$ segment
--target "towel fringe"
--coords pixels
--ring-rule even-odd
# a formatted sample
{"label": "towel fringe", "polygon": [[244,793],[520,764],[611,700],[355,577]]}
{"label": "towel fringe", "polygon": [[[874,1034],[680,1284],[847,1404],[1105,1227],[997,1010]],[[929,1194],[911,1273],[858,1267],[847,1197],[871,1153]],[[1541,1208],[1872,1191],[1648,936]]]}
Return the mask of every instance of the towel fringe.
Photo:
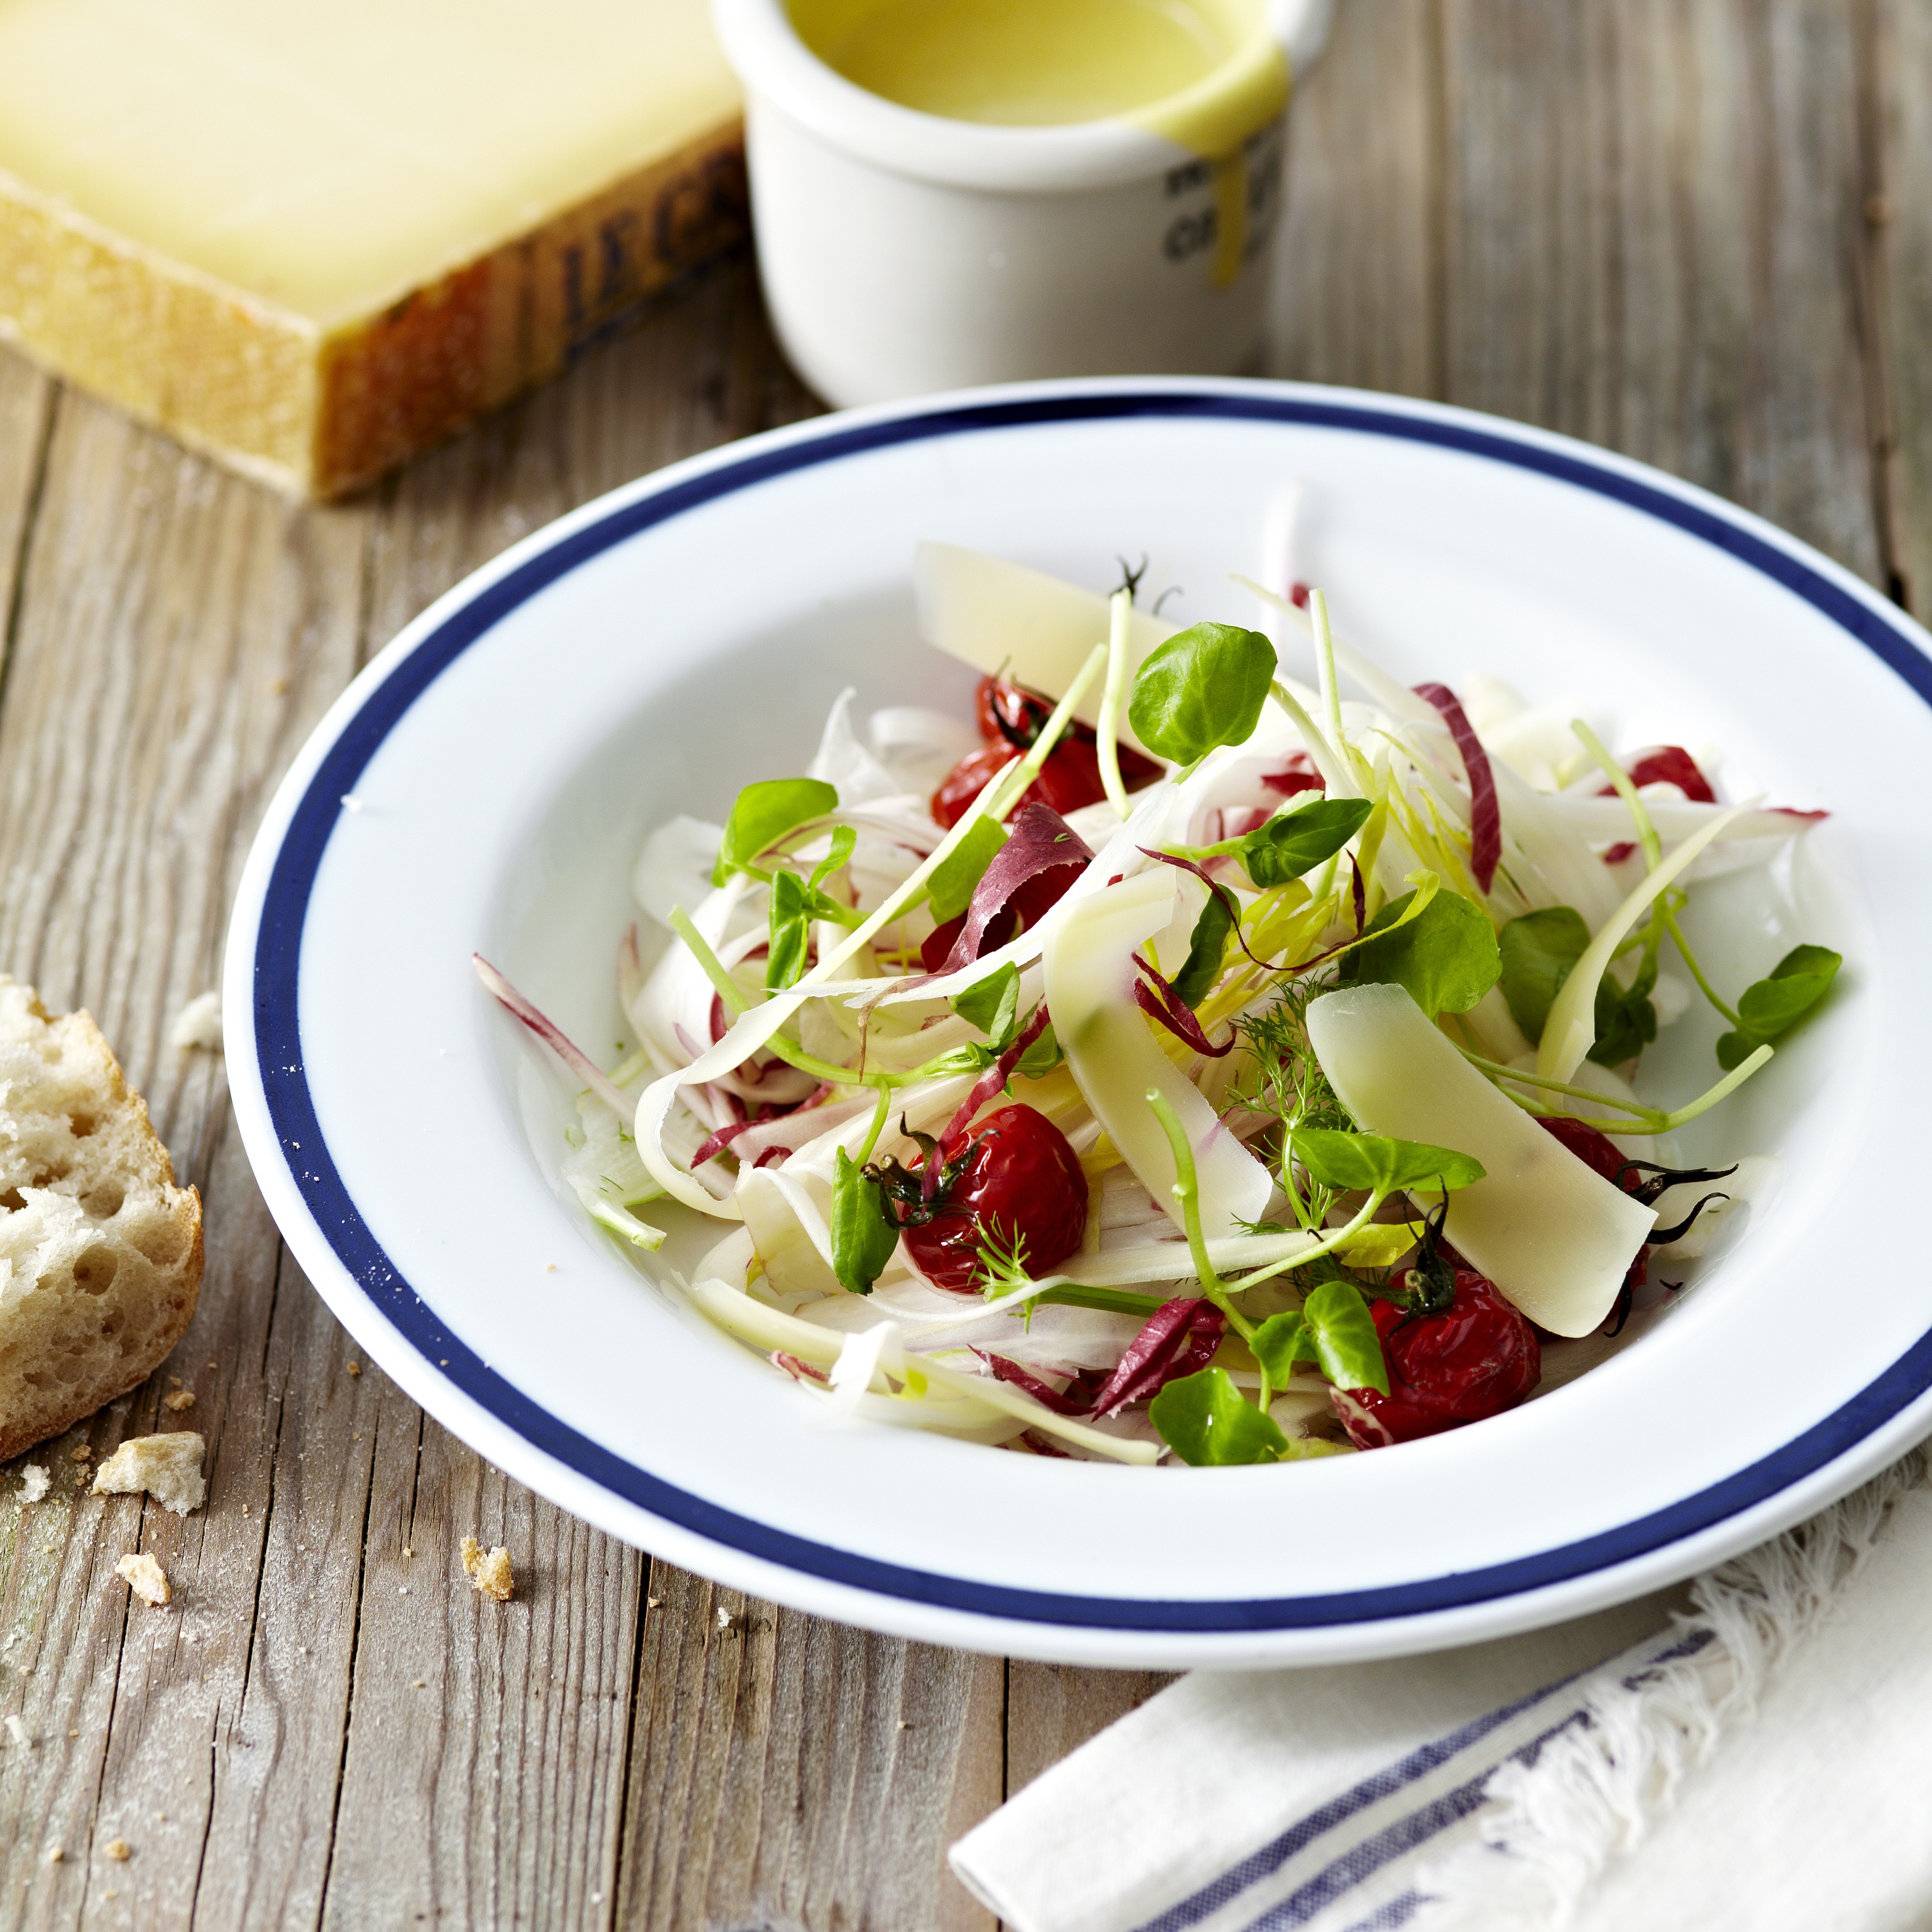
{"label": "towel fringe", "polygon": [[1409,1922],[1414,1932],[1552,1932],[1570,1922],[1593,1882],[1612,1859],[1633,1850],[1670,1808],[1686,1777],[1709,1756],[1726,1730],[1751,1714],[1767,1682],[1792,1648],[1834,1615],[1839,1594],[1882,1534],[1892,1502],[1928,1479],[1927,1458],[1916,1450],[1872,1482],[1808,1522],[1700,1577],[1664,1658],[1631,1678],[1607,1676],[1590,1689],[1572,1721],[1533,1752],[1499,1766],[1486,1786],[1478,1838],[1422,1870],[1416,1884],[1426,1901]]}

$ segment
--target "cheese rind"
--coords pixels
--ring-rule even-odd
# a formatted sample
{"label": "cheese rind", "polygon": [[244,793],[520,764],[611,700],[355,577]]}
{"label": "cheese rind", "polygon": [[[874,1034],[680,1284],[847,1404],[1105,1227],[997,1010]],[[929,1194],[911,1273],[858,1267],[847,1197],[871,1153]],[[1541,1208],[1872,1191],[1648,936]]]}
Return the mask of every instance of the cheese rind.
{"label": "cheese rind", "polygon": [[538,46],[525,16],[434,0],[323,9],[243,7],[230,0],[0,0],[0,338],[198,448],[296,494],[328,497],[357,487],[560,370],[575,348],[643,298],[743,235],[746,219],[738,90],[712,42],[701,0],[578,0],[545,13]]}

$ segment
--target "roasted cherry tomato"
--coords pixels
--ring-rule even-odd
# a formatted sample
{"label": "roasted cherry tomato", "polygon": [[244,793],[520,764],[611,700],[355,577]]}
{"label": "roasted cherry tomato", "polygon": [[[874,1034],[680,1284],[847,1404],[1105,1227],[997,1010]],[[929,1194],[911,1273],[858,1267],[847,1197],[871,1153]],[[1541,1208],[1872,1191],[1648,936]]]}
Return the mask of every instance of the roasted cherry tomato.
{"label": "roasted cherry tomato", "polygon": [[921,1272],[938,1288],[969,1293],[977,1288],[982,1268],[982,1239],[993,1232],[1003,1247],[1022,1242],[1028,1270],[1036,1275],[1047,1271],[1078,1247],[1088,1214],[1088,1186],[1077,1158],[1061,1131],[1036,1108],[1018,1103],[1000,1108],[975,1124],[962,1151],[945,1162],[939,1186],[930,1203],[919,1200],[918,1172],[905,1172],[913,1199],[902,1185],[889,1189],[902,1219],[908,1253]]}
{"label": "roasted cherry tomato", "polygon": [[1540,1346],[1529,1322],[1486,1277],[1466,1267],[1454,1268],[1453,1299],[1439,1312],[1412,1314],[1390,1300],[1378,1298],[1370,1304],[1387,1362],[1390,1392],[1386,1396],[1373,1389],[1334,1390],[1331,1400],[1351,1440],[1365,1450],[1418,1438],[1495,1415],[1521,1402],[1535,1388],[1540,1376]]}
{"label": "roasted cherry tomato", "polygon": [[[1037,799],[1063,815],[1100,801],[1106,796],[1095,745],[1089,740],[1070,736],[1061,740],[1048,755],[1037,778],[1022,796],[1021,802]],[[933,818],[943,827],[950,830],[964,813],[976,797],[1016,754],[1011,746],[1002,743],[987,746],[962,759],[934,794],[930,806]]]}
{"label": "roasted cherry tomato", "polygon": [[[1053,709],[1050,701],[1006,680],[982,678],[976,693],[976,718],[986,744],[960,760],[933,795],[931,808],[934,820],[949,830],[994,775],[1015,755],[1031,747]],[[1105,797],[1092,728],[1076,723],[1056,746],[1024,799],[1038,799],[1064,815]],[[1126,745],[1117,747],[1123,783],[1129,792],[1139,789],[1162,775],[1162,766]]]}

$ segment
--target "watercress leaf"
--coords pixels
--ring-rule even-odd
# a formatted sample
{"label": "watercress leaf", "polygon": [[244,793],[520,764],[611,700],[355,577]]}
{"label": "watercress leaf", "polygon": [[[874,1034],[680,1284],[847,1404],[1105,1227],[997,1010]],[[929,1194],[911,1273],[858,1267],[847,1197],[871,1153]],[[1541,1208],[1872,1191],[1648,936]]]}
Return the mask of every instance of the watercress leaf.
{"label": "watercress leaf", "polygon": [[760,878],[765,875],[755,863],[758,856],[798,826],[835,810],[838,801],[835,788],[823,782],[801,778],[761,781],[746,787],[740,792],[728,820],[712,876],[713,884],[722,885],[736,871],[744,870]]}
{"label": "watercress leaf", "polygon": [[1050,1021],[1030,1046],[1023,1053],[1015,1066],[1016,1073],[1028,1078],[1040,1078],[1059,1065],[1064,1056]]}
{"label": "watercress leaf", "polygon": [[807,890],[795,873],[781,869],[772,878],[770,912],[770,933],[766,980],[767,990],[778,991],[795,984],[802,974],[806,961],[810,912]]}
{"label": "watercress leaf", "polygon": [[1212,890],[1192,932],[1189,952],[1179,974],[1171,983],[1174,994],[1190,1009],[1197,1008],[1220,976],[1222,964],[1234,917],[1228,894]]}
{"label": "watercress leaf", "polygon": [[1273,1462],[1289,1454],[1288,1440],[1272,1418],[1241,1397],[1225,1370],[1213,1366],[1168,1383],[1154,1398],[1149,1412],[1158,1432],[1182,1461],[1196,1467]]}
{"label": "watercress leaf", "polygon": [[1607,972],[1598,984],[1594,1004],[1595,1040],[1587,1057],[1595,1064],[1613,1068],[1640,1053],[1657,1036],[1657,1016],[1654,1006],[1641,983],[1624,989]]}
{"label": "watercress leaf", "polygon": [[1442,890],[1414,919],[1398,924],[1414,896],[1412,891],[1389,903],[1370,924],[1366,940],[1342,956],[1339,977],[1343,984],[1390,983],[1402,986],[1431,1019],[1443,1012],[1462,1012],[1473,1008],[1497,981],[1502,968],[1496,931],[1486,913],[1466,897]]}
{"label": "watercress leaf", "polygon": [[1767,978],[1748,986],[1737,1004],[1741,1029],[1721,1036],[1716,1047],[1720,1064],[1727,1071],[1735,1068],[1760,1046],[1776,1042],[1824,998],[1843,961],[1840,955],[1827,948],[1801,945],[1786,955]]}
{"label": "watercress leaf", "polygon": [[1386,1196],[1402,1190],[1460,1189],[1483,1178],[1486,1170],[1474,1157],[1441,1147],[1373,1135],[1318,1129],[1297,1128],[1289,1135],[1294,1157],[1317,1183],[1332,1189]]}
{"label": "watercress leaf", "polygon": [[951,1002],[956,1014],[988,1034],[994,1048],[1001,1051],[1012,1041],[1016,1029],[1020,974],[1016,966],[1010,961],[994,974],[961,992]]}
{"label": "watercress leaf", "polygon": [[1238,627],[1204,621],[1175,634],[1150,652],[1137,673],[1129,706],[1129,721],[1137,738],[1149,751],[1177,764],[1190,765],[1219,746],[1242,744],[1253,734],[1276,668],[1276,650],[1264,634]]}
{"label": "watercress leaf", "polygon": [[1322,1282],[1307,1295],[1302,1316],[1307,1347],[1323,1374],[1335,1385],[1345,1388],[1372,1388],[1386,1395],[1390,1389],[1382,1342],[1366,1300],[1355,1284],[1336,1277]]}
{"label": "watercress leaf", "polygon": [[1532,1046],[1540,1042],[1555,996],[1588,946],[1591,936],[1586,921],[1573,908],[1557,905],[1531,912],[1505,923],[1498,936],[1500,983],[1505,1001],[1519,1028]]}
{"label": "watercress leaf", "polygon": [[828,854],[813,868],[808,886],[816,893],[828,878],[848,862],[855,849],[857,834],[854,827],[842,824],[833,830]]}
{"label": "watercress leaf", "polygon": [[1300,1312],[1292,1310],[1276,1313],[1262,1323],[1250,1340],[1250,1348],[1276,1386],[1286,1383],[1298,1362],[1316,1360],[1312,1343]]}
{"label": "watercress leaf", "polygon": [[830,1226],[834,1271],[842,1286],[854,1294],[868,1294],[894,1252],[899,1232],[887,1214],[881,1184],[871,1178],[844,1148],[836,1150]]}
{"label": "watercress leaf", "polygon": [[1007,832],[990,818],[982,818],[974,823],[959,845],[936,869],[928,881],[929,906],[936,923],[944,924],[964,913],[970,902],[973,892],[994,859],[1007,842]]}
{"label": "watercress leaf", "polygon": [[1340,850],[1360,829],[1374,809],[1370,800],[1349,799],[1329,800],[1306,794],[1310,802],[1271,819],[1242,838],[1214,850],[1234,849],[1254,885],[1265,889],[1284,884],[1300,877]]}

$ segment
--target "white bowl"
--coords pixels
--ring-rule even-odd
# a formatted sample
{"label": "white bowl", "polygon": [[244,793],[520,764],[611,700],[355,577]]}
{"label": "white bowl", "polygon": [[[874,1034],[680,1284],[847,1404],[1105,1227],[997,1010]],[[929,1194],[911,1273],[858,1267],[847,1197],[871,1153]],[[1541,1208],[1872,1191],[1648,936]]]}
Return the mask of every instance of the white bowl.
{"label": "white bowl", "polygon": [[[225,998],[231,1081],[250,1157],[297,1259],[358,1340],[416,1398],[506,1471],[615,1534],[746,1589],[820,1612],[931,1640],[1074,1661],[1167,1666],[1359,1658],[1462,1642],[1578,1613],[1677,1579],[1779,1529],[1842,1492],[1932,1427],[1932,1273],[1916,1236],[1932,1013],[1919,988],[1932,933],[1917,776],[1932,764],[1932,667],[1924,633],[1851,574],[1748,514],[1635,464],[1533,430],[1414,402],[1292,386],[1198,381],[1044,386],[826,419],[724,448],[616,491],[510,550],[412,623],[333,707],[275,796],[245,872],[230,939]],[[1848,962],[1830,1007],[1702,1130],[1702,1149],[1781,1154],[1783,1190],[1704,1280],[1603,1366],[1507,1415],[1420,1444],[1282,1468],[1142,1471],[1007,1454],[878,1425],[818,1426],[805,1394],[646,1280],[555,1183],[568,1085],[474,982],[469,954],[484,951],[593,1051],[615,1057],[614,959],[642,834],[675,808],[718,818],[742,782],[802,767],[829,701],[848,682],[869,701],[967,700],[968,676],[916,641],[908,572],[913,543],[928,536],[980,546],[1106,587],[1123,552],[1186,592],[1168,615],[1253,620],[1227,571],[1258,568],[1266,507],[1294,478],[1307,484],[1301,573],[1329,587],[1342,626],[1406,680],[1501,676],[1528,694],[1622,717],[1625,739],[1723,746],[1730,786],[1832,811],[1783,870],[1711,892],[1708,962],[1726,984],[1763,970],[1796,935],[1840,948]],[[1714,1029],[1690,1018],[1667,1034],[1651,1076],[1666,1090],[1703,1084]]]}
{"label": "white bowl", "polygon": [[[799,38],[782,0],[713,0],[719,40],[746,88],[747,152],[760,278],[776,330],[790,359],[819,394],[844,406],[975,384],[1041,377],[1170,370],[1233,374],[1258,358],[1284,158],[1282,96],[1257,90],[1254,55],[1262,52],[1298,81],[1324,44],[1334,0],[1253,0],[1258,42],[1202,81],[1183,103],[1156,104],[1154,124],[1124,117],[1040,128],[983,124],[917,112],[854,86],[818,58]],[[1218,144],[1204,154],[1160,128],[1177,113]]]}

